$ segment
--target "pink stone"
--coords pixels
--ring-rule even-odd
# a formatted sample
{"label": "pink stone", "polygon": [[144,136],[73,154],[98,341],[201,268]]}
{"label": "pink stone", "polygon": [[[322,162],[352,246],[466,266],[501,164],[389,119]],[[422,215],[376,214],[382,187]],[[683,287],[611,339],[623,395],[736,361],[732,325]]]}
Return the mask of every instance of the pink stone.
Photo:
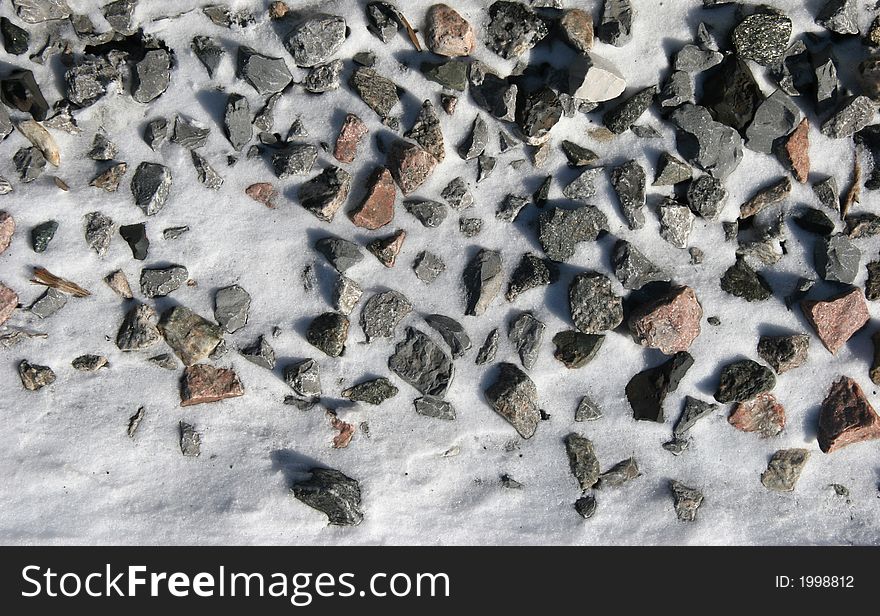
{"label": "pink stone", "polygon": [[230,369],[219,368],[206,364],[196,364],[185,369],[181,389],[181,406],[189,406],[198,404],[214,402],[244,395],[244,390],[241,382],[235,372]]}
{"label": "pink stone", "polygon": [[6,322],[12,315],[16,309],[19,299],[16,293],[10,288],[1,283],[0,284],[0,325]]}
{"label": "pink stone", "polygon": [[274,208],[274,199],[277,195],[277,191],[271,183],[261,182],[248,186],[245,191],[247,196],[258,202],[270,208]]}
{"label": "pink stone", "polygon": [[474,32],[470,25],[460,14],[450,7],[444,4],[437,4],[430,7],[427,16],[427,24],[425,40],[429,49],[439,55],[450,57],[469,56],[476,46],[476,40]]}
{"label": "pink stone", "polygon": [[588,12],[576,8],[567,10],[560,21],[560,26],[567,41],[580,52],[589,52],[593,46],[594,38],[594,29],[592,16]]}
{"label": "pink stone", "polygon": [[785,410],[772,393],[766,392],[760,394],[754,398],[737,404],[727,420],[731,425],[744,432],[757,432],[763,437],[769,437],[774,436],[781,432],[785,424]]}
{"label": "pink stone", "polygon": [[416,144],[398,140],[392,147],[387,159],[387,166],[404,195],[410,194],[420,187],[431,175],[438,162],[432,155]]}
{"label": "pink stone", "polygon": [[350,213],[351,220],[358,227],[374,230],[390,223],[394,216],[394,205],[396,197],[396,189],[390,171],[384,167],[376,170],[371,178],[367,194],[359,208]]}
{"label": "pink stone", "polygon": [[376,239],[368,245],[368,250],[377,257],[377,258],[384,266],[389,268],[394,267],[397,258],[407,234],[404,230],[398,230],[389,237]]}
{"label": "pink stone", "polygon": [[796,180],[801,183],[806,183],[808,178],[810,169],[809,142],[809,122],[807,118],[804,118],[795,129],[785,140],[783,145],[780,149],[780,158],[785,166],[790,169]]}
{"label": "pink stone", "polygon": [[818,444],[823,452],[828,453],[854,443],[880,438],[880,419],[860,387],[852,378],[843,376],[833,384],[821,407],[817,436]]}
{"label": "pink stone", "polygon": [[643,346],[655,348],[668,355],[687,350],[701,331],[700,324],[703,312],[693,289],[689,287],[675,287],[666,295],[636,310],[629,320],[629,326],[636,340]]}
{"label": "pink stone", "polygon": [[346,117],[336,141],[333,154],[336,159],[344,163],[351,163],[355,160],[358,146],[361,141],[368,131],[366,124],[357,116],[349,113]]}
{"label": "pink stone", "polygon": [[0,255],[9,247],[15,230],[15,222],[12,216],[7,211],[0,211]]}
{"label": "pink stone", "polygon": [[864,326],[870,318],[862,290],[858,288],[853,289],[824,301],[802,301],[802,308],[807,319],[813,327],[825,347],[834,354],[851,338],[853,334]]}

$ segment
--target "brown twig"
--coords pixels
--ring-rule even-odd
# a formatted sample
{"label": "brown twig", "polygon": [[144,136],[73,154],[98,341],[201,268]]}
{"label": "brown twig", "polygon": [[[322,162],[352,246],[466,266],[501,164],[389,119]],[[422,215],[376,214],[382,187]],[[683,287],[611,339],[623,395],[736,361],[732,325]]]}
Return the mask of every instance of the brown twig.
{"label": "brown twig", "polygon": [[409,23],[405,16],[398,11],[399,16],[403,25],[407,32],[408,36],[410,40],[413,44],[417,51],[421,52],[422,48],[418,40],[416,33]]}
{"label": "brown twig", "polygon": [[86,297],[92,295],[89,291],[72,282],[57,276],[42,267],[34,267],[32,282],[48,286],[69,294],[75,297]]}
{"label": "brown twig", "polygon": [[841,205],[840,215],[842,220],[846,217],[853,203],[860,203],[861,189],[861,182],[862,170],[861,165],[858,159],[858,152],[854,161],[853,181]]}

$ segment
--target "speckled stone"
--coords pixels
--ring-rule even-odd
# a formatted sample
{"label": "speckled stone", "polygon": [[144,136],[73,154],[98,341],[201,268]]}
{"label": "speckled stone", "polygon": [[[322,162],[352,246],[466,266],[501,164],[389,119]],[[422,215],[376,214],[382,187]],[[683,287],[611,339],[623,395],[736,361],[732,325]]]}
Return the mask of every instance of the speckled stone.
{"label": "speckled stone", "polygon": [[756,432],[763,437],[769,437],[776,436],[785,426],[785,410],[772,393],[764,392],[751,399],[738,403],[728,418],[728,422],[737,429],[746,432]]}
{"label": "speckled stone", "polygon": [[819,419],[817,438],[820,449],[825,453],[829,453],[853,443],[880,438],[880,419],[857,382],[849,377],[843,376],[833,384],[822,404]]}
{"label": "speckled stone", "polygon": [[860,329],[869,321],[870,315],[861,289],[853,288],[841,294],[822,301],[803,301],[801,305],[807,319],[813,327],[825,347],[834,354]]}
{"label": "speckled stone", "polygon": [[700,333],[700,327],[703,311],[694,291],[691,287],[684,286],[672,289],[669,293],[634,311],[629,318],[628,325],[635,338],[641,345],[651,348],[656,348],[668,355],[688,350],[695,339]]}
{"label": "speckled stone", "polygon": [[235,372],[231,369],[219,368],[206,364],[198,364],[186,367],[181,385],[181,407],[199,404],[215,402],[244,395],[244,389],[241,382]]}

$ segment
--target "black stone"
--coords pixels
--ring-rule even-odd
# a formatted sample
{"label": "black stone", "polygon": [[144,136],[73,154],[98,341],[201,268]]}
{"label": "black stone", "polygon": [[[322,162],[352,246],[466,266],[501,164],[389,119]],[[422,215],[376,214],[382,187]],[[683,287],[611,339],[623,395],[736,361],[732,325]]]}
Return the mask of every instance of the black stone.
{"label": "black stone", "polygon": [[150,243],[146,233],[146,226],[143,222],[138,224],[126,225],[120,226],[119,230],[120,234],[128,244],[132,252],[133,258],[137,260],[144,260],[147,255]]}
{"label": "black stone", "polygon": [[363,519],[363,514],[360,508],[361,502],[361,493],[359,483],[341,472],[333,469],[313,468],[309,471],[312,475],[310,479],[296,483],[291,487],[292,493],[296,498],[309,506],[326,514],[331,525],[346,526],[353,526],[359,524]]}
{"label": "black stone", "polygon": [[722,369],[719,380],[719,384],[714,396],[717,401],[722,403],[747,401],[762,393],[772,390],[776,383],[776,378],[772,370],[751,360],[745,359],[728,364]]}
{"label": "black stone", "polygon": [[671,358],[658,366],[647,369],[633,376],[626,386],[626,395],[632,409],[634,418],[638,420],[648,420],[662,423],[664,419],[663,403],[668,393],[673,392],[677,389],[678,385],[695,361],[688,352],[678,352]]}

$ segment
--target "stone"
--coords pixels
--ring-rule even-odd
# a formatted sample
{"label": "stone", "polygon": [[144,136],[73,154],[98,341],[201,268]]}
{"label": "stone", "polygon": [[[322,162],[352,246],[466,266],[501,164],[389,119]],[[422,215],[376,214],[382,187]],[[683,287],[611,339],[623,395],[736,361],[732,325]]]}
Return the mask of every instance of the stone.
{"label": "stone", "polygon": [[801,301],[805,316],[827,349],[834,355],[841,348],[853,334],[864,326],[870,318],[862,291],[858,288],[853,288],[846,292],[822,301]]}
{"label": "stone", "polygon": [[721,63],[724,56],[716,50],[703,48],[693,44],[685,45],[677,52],[673,61],[673,68],[677,71],[684,71],[688,73],[700,73]]}
{"label": "stone", "polygon": [[337,90],[340,86],[340,75],[344,66],[342,60],[336,59],[329,62],[316,65],[310,68],[309,72],[303,84],[304,89],[309,92],[318,94]]}
{"label": "stone", "polygon": [[307,175],[313,167],[318,155],[318,148],[310,144],[296,143],[291,143],[282,148],[275,151],[272,155],[272,164],[274,172],[279,179],[283,179],[293,176]]}
{"label": "stone", "polygon": [[865,288],[865,295],[868,300],[874,301],[880,298],[880,261],[875,261],[869,263],[866,265],[868,272]]}
{"label": "stone", "polygon": [[392,176],[404,195],[409,195],[421,186],[432,174],[438,162],[432,155],[416,144],[406,142],[401,140],[394,143],[386,159],[386,166],[390,171]]}
{"label": "stone", "polygon": [[[12,240],[16,226],[14,218],[7,212],[0,210],[0,254],[7,250]],[[52,233],[54,236],[54,229]]]}
{"label": "stone", "polygon": [[399,230],[389,236],[375,239],[368,244],[367,248],[384,266],[389,268],[394,266],[396,259],[399,254],[407,233],[403,230]]}
{"label": "stone", "polygon": [[588,396],[583,396],[580,401],[576,410],[574,418],[576,422],[593,421],[600,419],[602,416],[602,412],[592,399]]}
{"label": "stone", "polygon": [[[262,204],[271,209],[275,208],[274,201],[278,194],[273,184],[266,182],[259,182],[249,185],[245,190],[245,194],[255,201]],[[302,186],[300,190],[302,191]]]}
{"label": "stone", "polygon": [[382,377],[371,380],[364,381],[346,389],[341,392],[342,397],[357,402],[362,402],[373,405],[380,405],[385,401],[397,395],[399,389],[395,386],[386,378]]}
{"label": "stone", "polygon": [[876,102],[880,101],[880,58],[872,56],[859,63],[859,83],[864,94],[868,96]]}
{"label": "stone", "polygon": [[848,137],[860,131],[870,124],[876,115],[877,106],[868,96],[856,96],[846,99],[831,116],[822,123],[821,130],[822,134],[830,138],[839,139]]}
{"label": "stone", "polygon": [[475,365],[483,365],[494,360],[497,351],[499,339],[499,332],[497,328],[495,328],[488,334],[483,344],[478,351],[475,360]]}
{"label": "stone", "polygon": [[727,364],[722,368],[719,380],[719,384],[714,396],[717,401],[722,403],[733,402],[743,402],[751,400],[757,396],[772,390],[776,383],[776,378],[770,369],[749,359],[744,359]]}
{"label": "stone", "polygon": [[397,106],[400,101],[397,85],[390,80],[381,76],[372,69],[364,67],[357,67],[348,82],[361,99],[378,115],[382,118],[387,117],[393,108]]}
{"label": "stone", "polygon": [[860,269],[861,252],[851,239],[843,233],[839,233],[826,238],[822,238],[815,243],[814,256],[817,270],[824,280],[840,282],[847,284],[853,283]]}
{"label": "stone", "polygon": [[560,332],[554,336],[553,341],[555,346],[554,357],[561,362],[568,368],[573,369],[581,368],[594,359],[601,347],[605,337],[601,335],[585,334],[579,331],[569,330]]}
{"label": "stone", "polygon": [[407,298],[397,291],[390,290],[375,294],[367,300],[361,312],[360,322],[368,343],[377,338],[385,338],[392,337],[397,324],[412,311],[412,305]]}
{"label": "stone", "polygon": [[853,0],[829,0],[822,8],[816,18],[815,23],[824,27],[832,32],[839,34],[859,34],[858,15],[859,8],[858,3]]}
{"label": "stone", "polygon": [[119,230],[120,234],[129,246],[132,252],[133,258],[137,260],[144,260],[147,255],[150,243],[146,233],[146,227],[144,223],[120,226]]}
{"label": "stone", "polygon": [[322,391],[319,366],[316,361],[312,359],[307,359],[302,361],[286,366],[284,370],[284,380],[298,395],[307,398],[321,397]]}
{"label": "stone", "polygon": [[203,185],[212,190],[219,190],[222,186],[224,180],[201,154],[194,150],[190,151],[192,163],[197,172],[197,176],[199,180]]}
{"label": "stone", "polygon": [[253,121],[253,125],[257,130],[265,132],[270,132],[274,125],[274,118],[275,108],[281,97],[281,93],[274,93],[268,97],[263,108],[255,117]]}
{"label": "stone", "polygon": [[[0,141],[1,141],[10,135],[14,129],[14,126],[5,107],[0,107]],[[11,191],[11,185],[9,185],[7,181],[3,186],[4,193],[1,194],[6,194]],[[2,81],[0,81],[0,86],[2,86]]]}
{"label": "stone", "polygon": [[863,213],[847,215],[845,218],[845,222],[847,229],[846,233],[849,238],[854,239],[871,237],[880,234],[880,217],[872,213],[864,212]]}
{"label": "stone", "polygon": [[651,86],[640,91],[626,100],[603,116],[603,123],[613,134],[621,134],[629,129],[641,116],[645,112],[652,102],[654,97],[658,92],[657,86]]}
{"label": "stone", "polygon": [[232,285],[218,290],[215,295],[214,302],[214,316],[217,323],[229,333],[233,333],[244,327],[248,322],[251,297],[240,285]]}
{"label": "stone", "polygon": [[46,251],[56,232],[59,225],[57,221],[51,220],[34,227],[31,231],[31,245],[35,253],[42,253]]}
{"label": "stone", "polygon": [[510,322],[508,334],[509,340],[519,355],[523,367],[527,370],[531,370],[536,363],[540,346],[546,326],[529,312],[524,312]]}
{"label": "stone", "polygon": [[725,292],[750,302],[767,300],[772,294],[772,290],[765,278],[750,267],[742,257],[738,257],[733,265],[727,269],[721,279],[721,287]]}
{"label": "stone", "polygon": [[427,25],[424,38],[427,46],[433,53],[443,56],[450,57],[468,56],[473,52],[476,46],[476,38],[473,30],[469,23],[457,12],[446,4],[435,4],[428,9],[426,20]]}
{"label": "stone", "polygon": [[53,370],[48,366],[36,364],[32,364],[26,360],[22,360],[18,366],[18,373],[23,386],[30,391],[37,391],[55,382],[56,376]]}
{"label": "stone", "polygon": [[770,490],[780,492],[790,492],[794,490],[795,486],[810,455],[809,450],[800,448],[777,450],[772,456],[768,464],[767,470],[763,472],[760,479],[763,486]]}
{"label": "stone", "polygon": [[577,480],[581,490],[586,491],[593,487],[598,482],[600,472],[599,463],[592,444],[590,440],[576,433],[569,433],[564,440],[565,446],[571,472]]}
{"label": "stone", "polygon": [[857,382],[849,377],[843,376],[832,384],[828,394],[823,401],[819,417],[817,438],[820,449],[825,453],[830,453],[853,443],[880,438],[880,419]]}
{"label": "stone", "polygon": [[489,17],[485,42],[489,48],[503,58],[508,59],[519,57],[532,48],[550,32],[546,21],[530,8],[521,3],[504,1],[499,0],[491,4],[488,9]]}
{"label": "stone", "polygon": [[219,401],[244,395],[244,390],[241,382],[235,372],[230,369],[219,368],[206,364],[187,365],[181,384],[181,403],[182,407]]}
{"label": "stone", "polygon": [[177,305],[165,312],[159,324],[159,330],[167,343],[185,366],[191,366],[207,358],[217,347],[222,341],[222,329],[184,306]]}
{"label": "stone", "polygon": [[68,296],[53,288],[48,288],[31,306],[29,309],[31,313],[42,319],[50,317],[66,305]]}
{"label": "stone", "polygon": [[476,104],[488,112],[497,119],[505,121],[513,121],[515,118],[518,89],[517,85],[490,72],[485,65],[475,61],[471,63],[469,74],[471,96]]}
{"label": "stone", "polygon": [[30,40],[30,36],[27,30],[23,29],[11,22],[8,18],[4,16],[0,20],[0,33],[2,33],[3,44],[6,52],[12,55],[21,55],[27,53]]}
{"label": "stone", "polygon": [[775,148],[777,156],[782,164],[789,170],[797,181],[801,183],[806,183],[810,174],[809,137],[810,124],[807,118],[803,118],[793,131],[787,136],[779,146]]}
{"label": "stone", "polygon": [[189,457],[198,457],[201,453],[200,449],[201,443],[201,434],[196,431],[194,426],[181,420],[178,425],[179,437],[179,446],[183,455]]}
{"label": "stone", "polygon": [[872,336],[873,354],[872,361],[869,372],[869,377],[874,384],[880,383],[880,335],[876,331]]}
{"label": "stone", "polygon": [[261,54],[249,47],[243,45],[238,47],[237,60],[237,70],[236,75],[247,82],[261,95],[272,94],[282,91],[290,84],[293,78],[283,58],[269,56]]}
{"label": "stone", "polygon": [[415,411],[421,415],[438,419],[449,420],[453,420],[457,417],[455,410],[451,403],[436,396],[424,396],[415,399],[414,402]]}
{"label": "stone", "polygon": [[429,200],[409,200],[404,202],[404,208],[418,220],[425,228],[436,228],[444,221],[447,215],[447,208],[442,204],[438,202]]}
{"label": "stone", "polygon": [[678,248],[686,248],[690,234],[692,230],[695,217],[690,208],[670,199],[666,199],[659,205],[658,212],[660,227],[660,236],[672,245]]}
{"label": "stone", "polygon": [[95,134],[91,148],[86,155],[93,160],[100,161],[106,161],[114,159],[118,153],[118,147],[101,132]]}
{"label": "stone", "polygon": [[387,44],[397,33],[401,25],[398,11],[392,4],[384,2],[371,2],[367,7],[368,29],[379,38],[382,42]]}
{"label": "stone", "polygon": [[432,328],[439,333],[450,349],[453,359],[461,357],[470,349],[472,345],[471,341],[464,328],[458,321],[447,316],[438,314],[430,314],[424,317],[426,323]]}
{"label": "stone", "polygon": [[67,4],[66,0],[13,0],[13,5],[19,18],[28,23],[33,24],[48,21],[65,19],[69,17],[71,13],[70,9]]}
{"label": "stone", "polygon": [[417,277],[426,284],[430,284],[445,271],[446,267],[443,261],[436,255],[427,251],[422,251],[416,258],[413,263],[413,269]]}
{"label": "stone", "polygon": [[594,41],[594,31],[592,15],[588,12],[577,8],[572,8],[564,12],[559,22],[560,27],[565,41],[569,43],[574,49],[582,53],[588,52],[592,49]]}
{"label": "stone", "polygon": [[752,121],[746,129],[745,133],[746,139],[745,146],[755,151],[770,154],[773,150],[774,144],[777,140],[787,136],[805,119],[799,108],[791,98],[781,90],[776,90],[773,94],[764,100],[756,109]]}
{"label": "stone", "polygon": [[779,62],[787,48],[792,29],[792,21],[782,13],[768,12],[758,12],[746,17],[734,28],[732,36],[733,45],[740,57],[753,61],[764,66],[770,66]]}
{"label": "stone", "polygon": [[685,396],[683,409],[673,428],[673,436],[675,440],[686,441],[686,436],[697,421],[713,413],[718,409],[718,405],[706,402],[689,396]]}
{"label": "stone", "polygon": [[637,420],[647,420],[662,423],[664,419],[663,403],[670,392],[674,392],[694,362],[693,357],[685,351],[677,353],[672,357],[662,364],[642,371],[633,376],[628,383],[625,389],[626,396],[633,411],[633,417]]}
{"label": "stone", "polygon": [[474,202],[473,196],[463,178],[457,177],[450,181],[441,193],[441,197],[446,200],[450,207],[457,210],[463,210],[473,206]]}
{"label": "stone", "polygon": [[60,166],[60,152],[56,141],[44,127],[36,121],[28,119],[17,122],[16,127],[20,133],[26,137],[41,153],[47,162],[56,167]]}
{"label": "stone", "polygon": [[363,291],[358,283],[351,279],[339,273],[336,279],[333,292],[333,304],[335,309],[343,314],[348,315],[351,313],[363,294]]}
{"label": "stone", "polygon": [[186,233],[190,230],[188,226],[180,226],[176,227],[170,227],[163,230],[163,238],[167,240],[172,240],[177,239]]}
{"label": "stone", "polygon": [[554,261],[560,262],[565,261],[574,255],[576,244],[585,241],[595,241],[602,231],[608,231],[608,222],[606,216],[597,207],[590,205],[586,205],[571,209],[565,209],[556,207],[547,209],[540,213],[538,224],[538,237],[541,245],[548,257]]}
{"label": "stone", "polygon": [[116,340],[117,347],[123,351],[129,351],[142,350],[153,346],[161,340],[160,333],[154,321],[158,318],[154,308],[144,304],[138,304],[128,311],[118,332]]}
{"label": "stone", "polygon": [[527,439],[533,436],[542,417],[538,407],[538,393],[534,382],[523,372],[513,364],[501,362],[498,366],[498,373],[495,379],[485,391],[486,398],[493,410],[500,415],[511,424],[522,438]]}
{"label": "stone", "polygon": [[87,354],[76,357],[71,363],[72,367],[77,370],[83,372],[96,372],[104,367],[108,367],[109,363],[106,357],[98,355]]}
{"label": "stone", "polygon": [[521,105],[517,105],[515,120],[521,137],[527,143],[531,145],[540,145],[546,142],[550,137],[550,132],[562,116],[563,111],[561,102],[557,94],[548,87],[543,87],[527,93]]}
{"label": "stone", "polygon": [[835,229],[835,224],[823,211],[812,208],[806,208],[793,218],[795,223],[801,228],[807,231],[824,237],[828,237],[832,235]]}
{"label": "stone", "polygon": [[738,403],[728,418],[728,422],[736,428],[744,432],[756,432],[764,438],[775,436],[785,427],[785,410],[772,393],[764,392],[750,399]]}
{"label": "stone", "polygon": [[577,329],[586,334],[596,334],[616,328],[623,321],[623,305],[622,298],[616,295],[611,288],[611,281],[605,276],[597,272],[589,272],[576,275],[569,288],[569,303],[572,319]]}
{"label": "stone", "polygon": [[348,172],[336,166],[330,166],[322,171],[319,175],[301,184],[298,193],[300,204],[319,219],[325,222],[331,222],[346,200],[350,191],[352,178]]}
{"label": "stone", "polygon": [[501,289],[503,284],[502,260],[500,252],[483,248],[470,260],[464,271],[463,277],[466,295],[466,302],[465,315],[479,316],[485,313]]}
{"label": "stone", "polygon": [[106,283],[116,294],[125,299],[131,299],[133,296],[129,283],[125,275],[121,270],[117,270],[104,278]]}
{"label": "stone", "polygon": [[695,339],[700,333],[700,323],[703,313],[702,309],[692,288],[684,286],[671,289],[668,293],[636,309],[628,318],[628,325],[636,341],[643,346],[655,348],[668,355],[688,350]]}
{"label": "stone", "polygon": [[668,485],[672,494],[674,509],[678,520],[686,522],[693,522],[696,518],[697,511],[702,504],[704,497],[702,492],[694,488],[689,487],[676,480],[672,480]]}
{"label": "stone", "polygon": [[511,275],[505,297],[509,301],[513,301],[521,294],[531,289],[551,284],[557,281],[559,277],[559,269],[557,265],[548,259],[543,259],[531,253],[525,253],[516,268]]}
{"label": "stone", "polygon": [[691,182],[687,191],[687,201],[693,213],[706,219],[713,220],[717,219],[725,204],[728,194],[722,183],[711,175],[702,175]]}
{"label": "stone", "polygon": [[131,190],[136,203],[148,216],[157,214],[166,204],[173,180],[170,168],[157,163],[141,162],[137,168],[131,182]]}
{"label": "stone", "polygon": [[630,243],[624,240],[620,240],[616,243],[612,258],[615,275],[626,289],[638,290],[648,283],[655,282],[667,282],[671,279],[664,271],[654,264],[642,253]]}
{"label": "stone", "polygon": [[681,160],[668,153],[662,153],[657,165],[655,176],[652,186],[671,186],[691,179],[693,173],[691,167]]}
{"label": "stone", "polygon": [[202,11],[215,25],[231,29],[232,27],[245,28],[253,24],[255,19],[252,13],[245,9],[235,11],[227,6],[221,5],[210,5],[203,8]]}
{"label": "stone", "polygon": [[296,65],[302,67],[311,67],[324,62],[336,52],[344,42],[347,35],[347,28],[345,20],[341,16],[322,14],[316,14],[298,23],[283,39],[284,45],[293,58]]}
{"label": "stone", "polygon": [[630,229],[634,230],[642,228],[645,223],[643,210],[646,198],[645,192],[646,182],[646,176],[643,167],[633,159],[614,168],[611,175],[611,184],[618,198],[624,216]]}
{"label": "stone", "polygon": [[21,180],[24,183],[30,183],[37,179],[42,173],[46,165],[46,159],[37,147],[33,147],[19,149],[13,157],[13,162]]}
{"label": "stone", "polygon": [[575,167],[583,167],[597,161],[599,157],[596,153],[571,141],[563,140],[561,146],[570,166]]}
{"label": "stone", "polygon": [[733,172],[742,160],[742,141],[738,133],[732,128],[714,120],[708,110],[704,107],[689,104],[685,104],[672,111],[671,119],[678,129],[677,138],[677,146],[679,151],[688,162],[710,173],[717,178],[723,180]]}
{"label": "stone", "polygon": [[448,89],[462,92],[466,89],[468,81],[468,63],[459,61],[448,61],[440,63],[423,62],[420,67],[422,72],[426,78]]}
{"label": "stone", "polygon": [[533,200],[536,206],[540,208],[544,207],[549,199],[550,189],[552,185],[553,176],[546,176],[533,195]]}
{"label": "stone", "polygon": [[184,266],[176,265],[160,268],[143,268],[141,273],[140,280],[141,292],[148,298],[162,297],[166,296],[181,286],[189,277],[188,271]]}
{"label": "stone", "polygon": [[148,122],[145,130],[144,137],[145,142],[155,151],[165,140],[168,134],[168,121],[164,118],[158,118]]}
{"label": "stone", "polygon": [[595,513],[597,506],[596,498],[590,494],[581,497],[576,500],[574,504],[574,507],[576,511],[582,518],[587,519],[591,518]]}
{"label": "stone", "polygon": [[813,190],[820,203],[826,207],[835,211],[839,211],[839,193],[837,183],[834,177],[829,176],[813,184]]}
{"label": "stone", "polygon": [[41,121],[45,120],[50,107],[42,94],[31,70],[14,70],[0,81],[0,98],[7,105],[23,112],[30,113],[34,120]]}
{"label": "stone", "polygon": [[391,173],[387,168],[379,167],[374,172],[369,181],[366,196],[358,208],[350,213],[351,220],[358,227],[374,230],[390,223],[394,216],[394,204],[396,197],[396,189]]}
{"label": "stone", "polygon": [[483,223],[482,219],[476,218],[465,218],[463,217],[459,219],[459,229],[464,236],[470,238],[477,236],[482,230]]}
{"label": "stone", "polygon": [[196,36],[192,39],[191,48],[196,56],[205,68],[210,78],[214,77],[215,72],[218,68],[225,53],[224,49],[218,45],[215,40],[207,36]]}
{"label": "stone", "polygon": [[458,151],[461,157],[465,160],[471,160],[478,157],[483,154],[488,142],[488,127],[484,119],[480,115],[476,116],[470,132],[465,141],[459,146]]}
{"label": "stone", "polygon": [[619,47],[623,46],[632,39],[632,28],[634,13],[630,0],[603,0],[603,14],[602,19],[596,30],[596,35],[602,42]]}
{"label": "stone", "polygon": [[340,357],[344,352],[350,324],[349,319],[343,314],[332,312],[326,312],[313,319],[306,333],[306,338],[308,342],[331,357]]}
{"label": "stone", "polygon": [[[67,98],[71,103],[80,107],[86,107],[95,103],[105,95],[112,83],[119,91],[123,86],[122,67],[109,57],[87,54],[76,64],[68,68],[64,73],[64,81]],[[43,54],[53,51],[64,52],[65,42],[56,41],[57,47],[53,45],[53,39],[51,35]],[[67,130],[77,131],[76,122],[69,113],[65,113],[66,117],[63,121],[61,113],[52,120],[69,122]]]}
{"label": "stone", "polygon": [[[236,151],[240,151],[250,140],[253,134],[253,126],[251,116],[250,106],[247,99],[243,96],[238,94],[231,94],[227,99],[224,115],[224,129],[226,136],[230,143]],[[177,133],[177,125],[175,122],[175,136]]]}
{"label": "stone", "polygon": [[359,524],[363,519],[363,513],[360,508],[361,500],[361,493],[359,483],[336,469],[310,468],[311,478],[305,481],[300,481],[291,487],[291,491],[296,498],[307,505],[327,515],[330,524],[337,526],[353,526]]}
{"label": "stone", "polygon": [[438,161],[442,162],[445,156],[444,140],[439,118],[432,103],[426,99],[423,103],[419,113],[411,129],[404,135],[417,143]]}
{"label": "stone", "polygon": [[143,58],[135,64],[132,77],[132,96],[138,103],[149,103],[163,94],[169,86],[171,75],[171,53],[164,49],[153,49],[146,52]]}
{"label": "stone", "polygon": [[89,248],[93,250],[100,256],[105,256],[109,248],[114,230],[114,224],[112,220],[101,212],[92,212],[85,215],[85,239]]}
{"label": "stone", "polygon": [[795,334],[793,335],[771,336],[761,336],[757,348],[758,355],[772,367],[779,374],[801,366],[808,360],[809,336],[805,334]]}
{"label": "stone", "polygon": [[453,378],[454,372],[452,361],[441,348],[423,333],[409,326],[406,330],[406,338],[396,345],[394,354],[389,358],[388,363],[389,369],[424,395],[443,397],[447,392]]}
{"label": "stone", "polygon": [[631,457],[616,464],[608,470],[601,473],[595,486],[597,489],[605,487],[611,487],[613,488],[620,487],[629,481],[635,479],[641,475],[635,458]]}
{"label": "stone", "polygon": [[354,162],[356,155],[358,146],[367,134],[368,129],[365,123],[356,115],[348,113],[337,137],[334,148],[333,155],[339,161],[345,163],[350,163]]}
{"label": "stone", "polygon": [[261,335],[253,344],[242,349],[240,353],[244,358],[253,363],[268,370],[273,370],[276,363],[276,355],[274,350],[265,337]]}

